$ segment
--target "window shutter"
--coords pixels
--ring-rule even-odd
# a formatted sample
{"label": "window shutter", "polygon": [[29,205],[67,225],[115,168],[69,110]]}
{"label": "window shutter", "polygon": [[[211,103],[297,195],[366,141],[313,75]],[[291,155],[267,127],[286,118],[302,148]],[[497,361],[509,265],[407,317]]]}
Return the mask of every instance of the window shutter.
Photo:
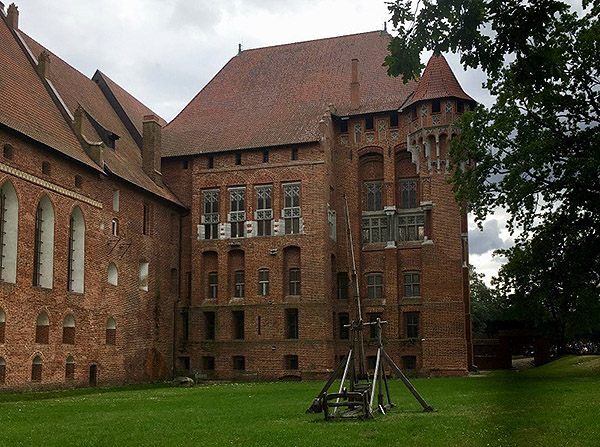
{"label": "window shutter", "polygon": [[229,223],[224,223],[220,224],[220,238],[223,239],[227,239],[231,238],[231,224]]}
{"label": "window shutter", "polygon": [[257,236],[258,228],[258,222],[256,221],[248,221],[246,222],[247,228],[247,232],[246,236],[249,237],[255,237]]}

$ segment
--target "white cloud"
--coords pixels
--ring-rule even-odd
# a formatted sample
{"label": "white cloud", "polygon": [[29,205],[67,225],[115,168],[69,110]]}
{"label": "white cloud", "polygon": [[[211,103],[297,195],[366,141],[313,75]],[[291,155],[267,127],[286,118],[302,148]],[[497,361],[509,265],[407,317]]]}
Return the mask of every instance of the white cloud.
{"label": "white cloud", "polygon": [[[245,49],[382,29],[383,22],[390,17],[384,0],[372,2],[361,0],[287,0],[228,0],[219,2],[204,0],[97,0],[90,2],[75,0],[64,0],[59,3],[49,0],[20,0],[18,4],[20,12],[20,28],[89,77],[98,68],[167,120],[171,120],[237,51],[237,44],[243,42]],[[455,56],[448,56],[449,62],[466,92],[480,102],[487,103],[487,94],[481,88],[482,74],[471,70],[464,73]]]}

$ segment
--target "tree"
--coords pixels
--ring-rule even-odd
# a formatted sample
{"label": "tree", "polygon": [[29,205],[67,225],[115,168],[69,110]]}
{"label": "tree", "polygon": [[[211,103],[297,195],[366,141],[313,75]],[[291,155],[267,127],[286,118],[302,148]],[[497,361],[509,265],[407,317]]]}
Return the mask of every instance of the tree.
{"label": "tree", "polygon": [[482,335],[487,332],[489,322],[498,319],[501,311],[490,288],[484,283],[482,279],[484,275],[478,273],[473,265],[469,265],[469,278],[470,286],[471,308],[472,329],[473,334]]}
{"label": "tree", "polygon": [[479,106],[463,116],[460,123],[461,138],[452,142],[451,158],[454,165],[453,188],[458,202],[467,202],[479,224],[499,207],[509,212],[508,230],[516,236],[514,248],[502,251],[509,261],[501,268],[497,283],[509,306],[533,317],[540,327],[560,343],[566,337],[589,337],[600,333],[600,80],[600,0],[584,0],[582,12],[576,12],[568,4],[555,0],[426,0],[413,12],[410,0],[396,0],[389,5],[397,35],[390,43],[390,54],[384,62],[390,75],[402,75],[405,81],[416,77],[422,68],[419,57],[423,50],[459,52],[464,67],[479,68],[488,76],[486,85],[496,100],[490,108]]}

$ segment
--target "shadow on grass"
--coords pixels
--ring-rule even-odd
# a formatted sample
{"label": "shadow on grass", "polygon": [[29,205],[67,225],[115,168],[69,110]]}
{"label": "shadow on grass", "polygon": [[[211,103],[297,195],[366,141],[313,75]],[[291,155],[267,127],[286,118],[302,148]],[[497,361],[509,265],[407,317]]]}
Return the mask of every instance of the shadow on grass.
{"label": "shadow on grass", "polygon": [[115,386],[103,387],[90,387],[65,390],[33,391],[0,393],[0,403],[19,402],[37,401],[70,397],[101,394],[117,392],[148,390],[171,387],[171,383],[161,382],[162,383],[139,384]]}

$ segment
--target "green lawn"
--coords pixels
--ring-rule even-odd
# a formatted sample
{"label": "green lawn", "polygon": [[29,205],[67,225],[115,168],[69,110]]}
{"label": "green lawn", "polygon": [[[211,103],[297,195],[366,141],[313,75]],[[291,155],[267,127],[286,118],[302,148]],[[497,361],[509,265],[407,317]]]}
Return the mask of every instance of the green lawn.
{"label": "green lawn", "polygon": [[0,446],[17,446],[86,445],[97,446],[150,445],[215,446],[219,445],[270,446],[360,446],[364,445],[455,446],[600,446],[600,356],[566,357],[538,369],[522,371],[503,371],[462,378],[413,380],[414,385],[438,412],[422,413],[421,408],[399,381],[392,381],[393,398],[399,407],[370,421],[349,420],[324,422],[322,414],[304,414],[322,384],[318,382],[230,384],[200,386],[190,389],[163,388],[154,386],[11,395],[0,395]]}

